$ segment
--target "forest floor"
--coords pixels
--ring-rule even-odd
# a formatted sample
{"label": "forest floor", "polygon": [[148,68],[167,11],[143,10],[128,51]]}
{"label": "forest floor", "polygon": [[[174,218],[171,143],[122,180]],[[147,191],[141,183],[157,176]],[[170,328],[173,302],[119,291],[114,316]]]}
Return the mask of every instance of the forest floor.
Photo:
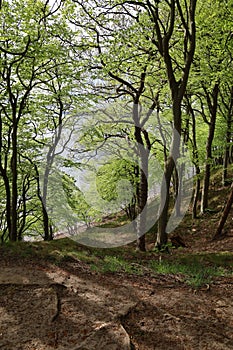
{"label": "forest floor", "polygon": [[233,236],[232,213],[226,227],[226,235],[221,241],[211,241],[220,213],[211,212],[196,220],[187,217],[177,231],[186,244],[186,248],[170,249],[170,254],[152,251],[153,234],[149,236],[148,245],[149,251],[145,253],[135,252],[135,245],[111,249],[98,249],[83,247],[68,238],[53,241],[32,243],[24,242],[0,246],[0,349],[5,350],[133,350],[171,350],[207,349],[214,350],[233,349]]}

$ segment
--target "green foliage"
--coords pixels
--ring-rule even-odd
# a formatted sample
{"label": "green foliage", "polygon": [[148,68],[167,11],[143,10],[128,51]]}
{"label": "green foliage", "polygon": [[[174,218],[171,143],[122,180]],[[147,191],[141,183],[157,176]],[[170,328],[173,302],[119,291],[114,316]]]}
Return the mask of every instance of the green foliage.
{"label": "green foliage", "polygon": [[66,174],[64,174],[62,178],[62,186],[65,193],[67,202],[70,207],[75,215],[76,220],[79,221],[83,222],[88,226],[98,217],[99,213],[93,209],[91,205],[87,203],[84,195],[80,189],[76,186],[75,179],[70,176]]}
{"label": "green foliage", "polygon": [[110,201],[116,201],[120,204],[118,205],[123,207],[132,201],[132,198],[135,196],[138,179],[136,175],[135,164],[128,161],[124,159],[115,159],[110,164],[106,164],[99,168],[97,175],[97,188],[103,199]]}
{"label": "green foliage", "polygon": [[[117,211],[134,204],[138,183],[134,162],[136,145],[134,141],[134,122],[132,115],[132,103],[144,76],[140,97],[138,122],[148,133],[151,143],[151,153],[156,161],[163,167],[171,142],[170,127],[173,119],[171,108],[172,100],[165,66],[158,49],[158,32],[145,2],[122,3],[118,1],[112,1],[112,9],[107,1],[101,1],[94,7],[92,1],[87,1],[80,6],[72,1],[61,2],[61,6],[41,1],[15,0],[2,2],[0,24],[1,48],[0,67],[0,134],[1,174],[0,185],[1,231],[6,233],[7,191],[8,184],[10,189],[8,196],[12,202],[13,175],[12,171],[13,155],[12,132],[16,129],[17,143],[17,201],[18,229],[28,236],[43,235],[42,201],[35,166],[39,166],[45,149],[54,146],[59,138],[58,128],[76,118],[80,134],[75,146],[86,155],[81,161],[61,160],[67,169],[86,167],[87,158],[102,151],[112,155],[112,161],[96,169],[95,159],[88,164],[97,174],[97,188],[99,195],[98,199],[91,197],[88,201],[73,179],[67,175],[63,177],[63,187],[68,204],[79,220],[88,224],[100,216],[98,204],[99,199],[108,202]],[[210,93],[217,81],[220,88],[215,136],[213,142],[213,157],[223,156],[226,146],[226,131],[232,128],[226,121],[231,114],[232,46],[232,0],[203,2],[197,2],[196,21],[196,51],[187,90],[195,114],[198,160],[200,167],[207,162],[213,163],[212,159],[206,159],[206,145],[210,116],[209,101],[204,92]],[[175,5],[174,26],[170,41],[170,52],[173,73],[179,87],[183,72],[185,41],[181,15]],[[168,29],[170,6],[167,2],[159,1],[155,7],[160,17],[158,24],[162,37]],[[186,142],[191,151],[193,147],[191,132],[192,124],[189,110],[184,103],[182,129],[187,128]],[[156,180],[157,170],[153,161],[149,171],[149,186]],[[150,106],[154,106],[154,113],[150,114]],[[180,5],[184,10],[186,4],[181,1]],[[94,190],[91,184],[89,191]],[[132,162],[124,159],[132,158]]]}
{"label": "green foliage", "polygon": [[[41,153],[45,151],[45,145],[50,141],[54,142],[54,134],[64,118],[70,112],[71,104],[76,98],[73,91],[77,86],[71,76],[79,64],[71,63],[71,47],[65,43],[64,39],[71,39],[72,31],[68,25],[62,11],[66,5],[59,6],[55,3],[52,11],[49,4],[38,1],[34,2],[29,0],[23,2],[15,0],[10,2],[5,1],[1,9],[0,28],[1,41],[0,74],[1,78],[0,89],[0,98],[1,150],[1,175],[5,178],[4,183],[7,201],[16,203],[11,210],[2,196],[1,200],[5,205],[5,214],[9,231],[10,222],[15,225],[15,239],[20,239],[27,230],[27,236],[40,235],[43,228],[42,206],[40,194],[41,190],[38,181],[38,175],[35,171],[35,167],[41,162],[42,157]],[[2,217],[1,222],[1,229],[5,230],[6,219]],[[12,135],[13,129],[15,134],[13,143]],[[14,163],[16,168],[11,168]],[[78,71],[76,77],[80,77]],[[13,179],[17,183],[13,185]],[[9,232],[4,236],[5,240]]]}

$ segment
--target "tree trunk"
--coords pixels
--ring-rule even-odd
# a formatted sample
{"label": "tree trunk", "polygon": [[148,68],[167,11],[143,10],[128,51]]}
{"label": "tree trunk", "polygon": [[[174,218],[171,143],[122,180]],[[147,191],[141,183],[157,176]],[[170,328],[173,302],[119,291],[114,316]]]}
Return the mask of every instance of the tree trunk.
{"label": "tree trunk", "polygon": [[19,208],[21,216],[18,225],[18,240],[21,241],[22,241],[23,237],[23,233],[25,229],[27,214],[27,191],[28,191],[30,187],[29,174],[25,175],[27,176],[24,176],[22,187],[21,201],[20,210]]}
{"label": "tree trunk", "polygon": [[[148,172],[148,154],[145,154],[145,157],[142,162],[143,164],[142,168],[140,171],[139,198],[138,205],[139,213],[137,223],[137,241],[138,249],[141,251],[146,251],[145,240],[146,226],[147,214],[147,210],[148,188],[148,184],[147,180]],[[144,153],[149,153],[145,151]]]}
{"label": "tree trunk", "polygon": [[42,203],[42,207],[43,221],[44,235],[44,239],[45,241],[49,241],[50,239],[49,221],[49,219],[46,208],[44,203]]}
{"label": "tree trunk", "polygon": [[166,230],[167,223],[168,219],[168,215],[170,196],[170,185],[172,173],[175,167],[176,161],[180,154],[180,144],[181,122],[181,99],[179,95],[179,90],[174,87],[173,98],[173,113],[174,125],[172,138],[172,142],[170,148],[170,153],[168,158],[166,162],[165,161],[164,178],[161,188],[161,194],[159,212],[158,228],[156,244],[155,243],[156,248],[161,249],[163,245],[167,244],[168,236]]}
{"label": "tree trunk", "polygon": [[166,230],[166,228],[168,217],[169,202],[170,196],[169,190],[170,188],[170,184],[171,178],[175,163],[174,164],[174,159],[170,156],[169,156],[166,163],[165,164],[164,174],[164,178],[162,183],[161,190],[160,206],[159,211],[158,230],[157,235],[156,246],[159,250],[165,245],[166,245],[168,238]]}
{"label": "tree trunk", "polygon": [[196,182],[194,195],[193,199],[192,210],[192,217],[193,219],[197,219],[197,206],[199,199],[201,183],[200,180],[200,169],[198,165],[195,166],[196,172]]}
{"label": "tree trunk", "polygon": [[[44,241],[48,241],[53,239],[53,235],[51,231],[52,227],[49,221],[49,218],[47,208],[47,204],[48,188],[50,172],[53,165],[56,154],[55,155],[56,148],[59,142],[61,135],[63,118],[62,120],[63,112],[63,104],[60,99],[58,99],[59,105],[59,116],[57,130],[55,130],[55,134],[54,139],[52,143],[49,148],[46,158],[46,163],[44,172],[43,177],[43,189],[42,196],[40,193],[40,197],[42,204],[43,223],[44,231]],[[54,120],[54,124],[55,126],[55,122]]]}
{"label": "tree trunk", "polygon": [[202,192],[201,207],[201,212],[203,215],[208,207],[209,186],[210,180],[211,169],[211,165],[209,163],[211,158],[210,157],[206,157],[205,169],[204,176],[204,180]]}
{"label": "tree trunk", "polygon": [[47,168],[47,172],[45,169],[44,176],[45,178],[47,173],[47,180],[44,179],[44,182],[46,181],[46,185],[45,182],[44,184],[45,188],[43,189],[45,192],[45,196],[43,199],[43,194],[41,193],[40,184],[40,180],[39,171],[37,166],[33,161],[29,159],[30,163],[33,164],[36,173],[37,189],[37,195],[41,203],[42,211],[43,222],[44,236],[44,240],[47,241],[52,240],[53,238],[49,221],[49,218],[46,207],[47,188],[48,184],[48,175],[49,171]]}
{"label": "tree trunk", "polygon": [[228,140],[226,144],[224,155],[223,164],[223,169],[222,182],[223,186],[227,186],[228,171],[229,157],[229,148],[230,150],[229,144],[230,140],[227,135],[226,139]]}
{"label": "tree trunk", "polygon": [[156,245],[157,248],[161,249],[162,245],[167,243],[167,234],[166,229],[169,205],[169,190],[172,172],[176,163],[176,161],[179,156],[180,140],[182,119],[181,108],[181,104],[185,93],[195,50],[196,38],[195,16],[196,0],[192,0],[188,9],[186,6],[186,13],[185,16],[179,2],[178,11],[183,18],[187,17],[187,21],[184,26],[188,31],[186,30],[184,50],[183,73],[181,79],[177,82],[172,58],[170,54],[170,39],[173,34],[176,14],[175,8],[176,6],[176,2],[171,2],[170,25],[168,32],[167,32],[162,39],[160,25],[158,19],[158,11],[155,17],[157,37],[158,42],[157,46],[165,64],[172,100],[172,109],[174,126],[172,144],[170,148],[170,153],[167,161],[165,164],[165,170],[164,179],[161,189],[161,199],[159,212],[160,216],[158,222],[158,231]]}
{"label": "tree trunk", "polygon": [[[203,215],[208,207],[209,186],[211,170],[212,150],[212,142],[214,137],[216,121],[217,113],[218,101],[219,85],[220,84],[216,83],[211,94],[210,96],[210,94],[204,86],[204,89],[210,114],[209,131],[209,132],[206,145],[206,158],[205,167],[204,180],[202,193],[201,208],[201,212]],[[212,96],[212,100],[211,102],[211,98]]]}
{"label": "tree trunk", "polygon": [[6,197],[6,218],[8,235],[8,237],[11,231],[11,196],[11,192],[9,180],[5,169],[2,168],[2,165],[1,167],[1,176],[3,177],[5,189]]}
{"label": "tree trunk", "polygon": [[181,215],[181,210],[182,196],[184,191],[183,186],[183,182],[184,168],[184,164],[182,164],[179,166],[178,177],[178,186],[175,201],[175,211],[176,217],[180,217],[182,214]]}
{"label": "tree trunk", "polygon": [[229,196],[225,207],[219,222],[218,225],[216,232],[213,238],[213,240],[217,240],[217,239],[221,238],[222,234],[222,231],[229,214],[231,207],[233,203],[233,182],[231,186],[231,191]]}
{"label": "tree trunk", "polygon": [[196,121],[194,111],[192,107],[191,103],[187,97],[188,107],[188,114],[190,114],[192,119],[192,134],[193,158],[193,162],[195,167],[196,177],[196,182],[194,195],[193,199],[192,210],[192,218],[195,219],[197,218],[197,207],[199,199],[201,183],[200,182],[200,172],[201,174],[199,163],[199,157],[197,144],[196,135]]}
{"label": "tree trunk", "polygon": [[[185,169],[185,165],[183,161],[181,164],[177,164],[175,168],[176,172],[178,176],[178,185],[176,198],[175,207],[175,213],[177,218],[181,216],[182,215],[181,211],[182,197],[184,193],[184,184],[183,180]],[[189,117],[190,116],[186,117],[185,126],[183,133],[183,138],[181,150],[183,156],[185,153],[185,148],[188,144],[189,138],[190,119]]]}
{"label": "tree trunk", "polygon": [[227,184],[228,170],[228,166],[230,162],[230,145],[232,133],[231,131],[232,127],[232,122],[233,122],[232,118],[233,106],[233,88],[232,86],[230,93],[230,103],[227,109],[227,122],[226,139],[226,143],[224,155],[223,166],[223,175],[222,180],[223,186],[226,186]]}
{"label": "tree trunk", "polygon": [[[148,174],[148,161],[149,153],[150,149],[145,146],[142,137],[142,131],[141,127],[135,126],[135,138],[138,144],[138,150],[140,158],[140,172],[139,185],[137,195],[137,211],[138,213],[136,229],[137,231],[137,249],[141,251],[146,251],[145,238],[146,226],[147,210],[148,188],[148,180],[147,182]],[[146,132],[146,135],[144,129],[144,135],[148,136]]]}
{"label": "tree trunk", "polygon": [[17,214],[18,196],[18,185],[17,181],[18,177],[17,170],[17,156],[18,158],[17,149],[17,122],[16,113],[17,112],[13,111],[13,121],[12,142],[12,147],[11,168],[12,179],[11,200],[11,230],[9,234],[9,237],[11,241],[17,241],[18,235],[17,229],[18,212]]}
{"label": "tree trunk", "polygon": [[[2,120],[2,116],[0,113],[0,174],[2,177],[4,183],[6,199],[6,207],[5,211],[7,228],[4,233],[4,236],[7,232],[9,238],[9,235],[11,231],[11,191],[9,179],[7,172],[8,165],[7,158],[7,154],[9,151],[9,146],[7,150],[3,148],[3,130],[2,126],[3,122]],[[9,145],[10,133],[9,131],[8,134],[8,145]],[[3,235],[2,238],[3,240]]]}

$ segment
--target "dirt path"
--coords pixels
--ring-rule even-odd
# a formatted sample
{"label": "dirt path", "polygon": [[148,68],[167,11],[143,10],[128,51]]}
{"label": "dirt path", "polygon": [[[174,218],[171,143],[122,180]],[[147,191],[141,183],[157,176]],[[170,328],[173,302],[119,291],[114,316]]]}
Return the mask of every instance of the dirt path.
{"label": "dirt path", "polygon": [[26,260],[21,263],[2,263],[0,274],[0,349],[7,350],[50,350],[55,349],[66,350],[146,350],[159,349],[163,350],[200,349],[220,350],[225,349],[233,349],[233,279],[224,279],[217,281],[209,288],[205,287],[196,292],[183,284],[173,276],[159,276],[155,278],[147,277],[91,273],[86,266],[80,262],[68,261],[61,267],[50,265],[44,265]]}

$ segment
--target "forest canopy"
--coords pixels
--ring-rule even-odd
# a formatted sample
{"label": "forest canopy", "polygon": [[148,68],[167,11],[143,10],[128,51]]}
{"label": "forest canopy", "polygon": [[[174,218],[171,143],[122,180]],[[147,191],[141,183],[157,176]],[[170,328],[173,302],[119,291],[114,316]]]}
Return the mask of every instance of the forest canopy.
{"label": "forest canopy", "polygon": [[[233,162],[233,31],[233,1],[159,0],[143,1],[95,1],[71,0],[41,1],[2,0],[0,14],[0,234],[2,242],[35,239],[52,240],[55,234],[62,231],[77,234],[79,225],[96,226],[104,217],[121,213],[126,217],[126,227],[115,232],[123,235],[116,244],[123,244],[137,239],[138,250],[146,250],[146,233],[153,228],[156,233],[155,245],[160,249],[167,244],[168,234],[178,225],[190,207],[194,219],[208,211],[210,177],[216,167],[222,169],[222,186],[228,186],[233,181],[228,172]],[[102,241],[101,233],[92,228],[88,237]],[[128,229],[130,238],[125,238]]]}

